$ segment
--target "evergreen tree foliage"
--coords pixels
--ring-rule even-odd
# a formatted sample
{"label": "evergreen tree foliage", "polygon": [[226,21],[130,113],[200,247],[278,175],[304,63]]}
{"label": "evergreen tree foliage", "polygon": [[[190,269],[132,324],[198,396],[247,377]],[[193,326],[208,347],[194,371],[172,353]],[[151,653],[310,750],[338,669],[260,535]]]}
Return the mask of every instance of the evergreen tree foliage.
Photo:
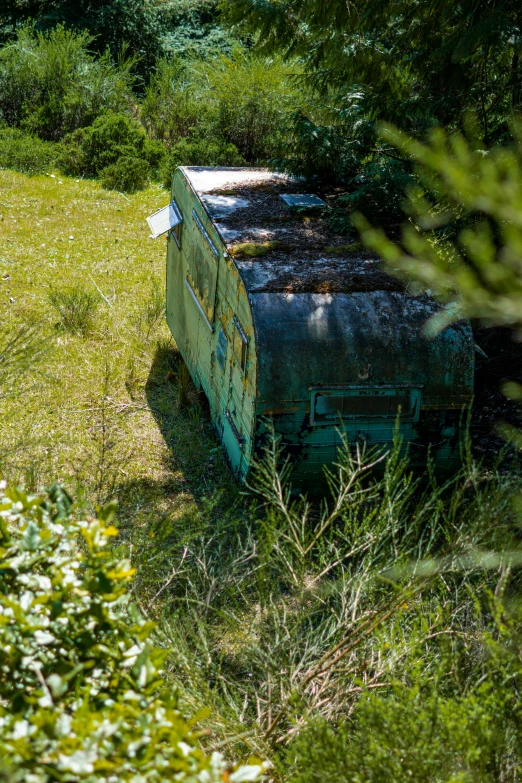
{"label": "evergreen tree foliage", "polygon": [[38,30],[46,32],[61,24],[70,29],[87,32],[92,36],[91,47],[101,54],[108,48],[114,61],[119,58],[123,50],[139,58],[140,68],[143,73],[149,70],[158,55],[160,33],[156,10],[148,0],[66,0],[7,0],[0,10],[0,27],[4,26],[4,36],[21,24],[32,19]]}
{"label": "evergreen tree foliage", "polygon": [[[305,111],[294,118],[290,141],[275,164],[281,168],[342,187],[355,208],[363,205],[367,214],[388,224],[401,222],[400,200],[411,169],[407,161],[375,131],[379,121],[391,122],[419,139],[437,125],[453,130],[462,128],[466,117],[473,114],[487,145],[508,137],[509,118],[522,107],[522,7],[514,0],[448,0],[411,3],[407,0],[356,0],[350,3],[341,0],[229,0],[220,3],[224,16],[242,35],[252,34],[258,51],[303,62],[306,80],[318,97]],[[338,220],[338,227],[348,231],[348,224]]]}
{"label": "evergreen tree foliage", "polygon": [[367,110],[402,126],[407,122],[412,129],[435,123],[447,126],[458,124],[464,111],[475,111],[487,140],[505,130],[505,116],[520,107],[522,98],[522,8],[516,0],[473,0],[413,3],[403,0],[387,0],[381,3],[365,0],[348,3],[338,0],[325,3],[321,0],[229,0],[221,5],[228,20],[256,33],[258,46],[261,50],[282,52],[288,57],[302,59],[314,84],[324,92],[345,96],[356,88]]}
{"label": "evergreen tree foliage", "polygon": [[185,58],[189,57],[207,58],[219,53],[229,54],[237,42],[232,34],[221,23],[217,0],[167,0],[156,7],[162,31],[162,47],[165,55]]}
{"label": "evergreen tree foliage", "polygon": [[435,130],[428,144],[421,143],[391,127],[382,129],[383,137],[413,160],[418,185],[409,192],[406,209],[411,219],[404,225],[401,242],[397,244],[389,240],[380,228],[373,229],[361,215],[354,217],[364,242],[378,252],[395,269],[427,286],[448,305],[436,317],[434,328],[441,328],[463,317],[482,319],[486,324],[522,329],[522,126],[514,127],[515,141],[510,145],[499,145],[489,150],[480,140]]}

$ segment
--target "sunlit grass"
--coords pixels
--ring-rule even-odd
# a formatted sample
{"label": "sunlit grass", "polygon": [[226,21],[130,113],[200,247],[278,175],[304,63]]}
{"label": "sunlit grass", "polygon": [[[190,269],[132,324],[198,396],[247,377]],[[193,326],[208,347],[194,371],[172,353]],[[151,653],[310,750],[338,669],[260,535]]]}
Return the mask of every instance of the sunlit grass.
{"label": "sunlit grass", "polygon": [[[145,218],[167,202],[167,192],[157,184],[131,197],[102,189],[99,183],[49,175],[32,177],[9,171],[0,171],[0,300],[4,324],[14,331],[22,325],[36,324],[49,347],[46,363],[30,376],[23,395],[2,402],[0,458],[2,474],[11,482],[25,481],[31,489],[62,480],[80,501],[91,506],[116,494],[121,502],[121,521],[140,525],[146,518],[182,513],[198,498],[226,485],[235,491],[209,422],[201,415],[198,404],[179,412],[179,356],[160,312],[159,293],[164,288],[165,242],[150,239]],[[59,313],[51,303],[53,291],[85,291],[86,296],[97,297],[98,304],[83,334],[65,331]]]}

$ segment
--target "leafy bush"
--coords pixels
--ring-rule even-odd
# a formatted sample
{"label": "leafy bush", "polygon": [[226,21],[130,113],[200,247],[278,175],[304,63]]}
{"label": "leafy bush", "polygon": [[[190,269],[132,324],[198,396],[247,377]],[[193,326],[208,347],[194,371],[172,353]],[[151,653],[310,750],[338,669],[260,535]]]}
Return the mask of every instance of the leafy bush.
{"label": "leafy bush", "polygon": [[[13,783],[47,783],[51,780],[100,782],[105,781],[208,781],[212,783],[226,780],[224,759],[217,753],[208,758],[198,746],[198,734],[179,712],[173,687],[162,678],[161,669],[166,654],[151,645],[152,624],[144,620],[130,603],[127,591],[135,570],[109,546],[117,531],[113,525],[115,506],[110,504],[98,512],[98,519],[73,519],[71,497],[57,484],[44,496],[30,497],[20,490],[6,490],[0,501],[0,777]],[[262,766],[250,766],[230,775],[232,783],[255,778]]]}
{"label": "leafy bush", "polygon": [[108,166],[102,170],[100,175],[102,184],[105,188],[131,193],[146,187],[148,183],[150,170],[148,162],[146,160],[127,155],[122,155],[115,163]]}
{"label": "leafy bush", "polygon": [[159,142],[148,139],[142,126],[130,117],[119,114],[106,114],[97,118],[91,127],[79,129],[65,137],[61,143],[59,166],[66,173],[72,175],[101,176],[108,187],[132,191],[145,187],[150,176],[156,172],[164,155],[164,148]]}
{"label": "leafy bush", "polygon": [[235,146],[221,139],[211,140],[204,138],[197,139],[182,139],[174,144],[166,156],[161,169],[161,178],[165,187],[170,190],[174,171],[179,166],[228,166],[232,167],[245,165],[246,162]]}
{"label": "leafy bush", "polygon": [[38,174],[49,170],[55,164],[57,156],[57,146],[14,128],[0,128],[0,168],[11,169],[30,174]]}
{"label": "leafy bush", "polygon": [[49,301],[60,317],[60,327],[71,334],[85,337],[92,328],[94,323],[94,319],[100,300],[99,295],[93,292],[85,290],[80,284],[66,289],[53,289],[49,295]]}
{"label": "leafy bush", "polygon": [[[520,707],[515,690],[521,682],[522,661],[512,645],[519,637],[512,627],[503,640],[507,645],[497,649],[484,667],[479,681],[476,670],[464,691],[448,683],[451,668],[456,664],[448,658],[442,664],[437,680],[428,680],[418,668],[418,684],[391,683],[385,695],[366,694],[352,715],[350,723],[343,723],[335,730],[324,721],[312,720],[292,746],[292,757],[297,760],[292,783],[318,783],[326,779],[334,783],[395,783],[400,780],[415,783],[490,783],[500,780],[516,780],[522,761],[521,756]],[[511,678],[511,686],[499,686],[503,674]]]}
{"label": "leafy bush", "polygon": [[92,39],[87,33],[77,33],[58,27],[46,34],[36,32],[29,26],[18,31],[16,40],[0,49],[0,119],[11,126],[20,127],[47,140],[58,140],[65,134],[90,124],[102,112],[124,110],[130,104],[132,79],[130,73],[132,61],[121,61],[116,66],[107,54],[96,57],[88,52]]}

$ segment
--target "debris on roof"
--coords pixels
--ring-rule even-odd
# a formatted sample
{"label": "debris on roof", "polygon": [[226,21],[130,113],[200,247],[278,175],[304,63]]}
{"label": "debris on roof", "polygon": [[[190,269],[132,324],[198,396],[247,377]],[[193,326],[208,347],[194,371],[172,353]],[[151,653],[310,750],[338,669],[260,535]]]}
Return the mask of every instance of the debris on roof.
{"label": "debris on roof", "polygon": [[187,167],[185,173],[199,196],[229,252],[234,258],[248,291],[308,293],[319,293],[363,291],[405,291],[406,284],[386,272],[381,261],[358,242],[335,233],[321,213],[327,202],[314,194],[303,193],[304,185],[303,181],[263,169],[246,169]]}

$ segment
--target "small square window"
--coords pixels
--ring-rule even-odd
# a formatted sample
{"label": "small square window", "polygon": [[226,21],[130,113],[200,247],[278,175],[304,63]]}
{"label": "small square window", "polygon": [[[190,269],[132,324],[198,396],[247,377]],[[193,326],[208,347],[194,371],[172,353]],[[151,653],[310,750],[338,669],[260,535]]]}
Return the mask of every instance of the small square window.
{"label": "small square window", "polygon": [[242,371],[244,373],[246,369],[248,339],[243,330],[237,318],[234,316],[234,324],[233,347],[234,356]]}
{"label": "small square window", "polygon": [[178,249],[181,249],[181,239],[182,227],[182,223],[179,223],[169,232],[169,236],[173,238],[177,245]]}
{"label": "small square window", "polygon": [[222,328],[220,330],[218,335],[218,339],[216,351],[216,358],[219,365],[222,371],[224,371],[226,362],[227,346],[227,341],[226,336]]}

